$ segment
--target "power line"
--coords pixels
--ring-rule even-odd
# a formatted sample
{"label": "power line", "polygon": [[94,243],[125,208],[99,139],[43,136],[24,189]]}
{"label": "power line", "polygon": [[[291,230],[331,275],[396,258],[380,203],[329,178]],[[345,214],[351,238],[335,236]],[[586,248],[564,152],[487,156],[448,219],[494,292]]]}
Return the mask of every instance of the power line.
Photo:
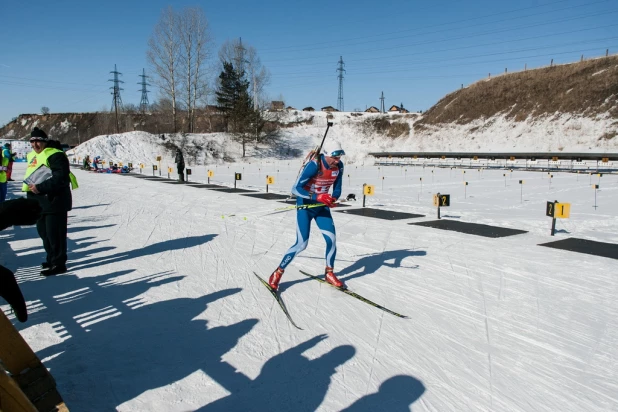
{"label": "power line", "polygon": [[[617,9],[603,11],[550,21],[545,21],[538,23],[524,25],[479,32],[466,35],[453,35],[455,36],[439,39],[405,44],[387,47],[381,47],[377,49],[366,49],[356,52],[353,51],[345,52],[353,55],[358,54],[366,54],[372,52],[382,52],[386,50],[393,50],[407,48],[424,45],[454,41],[495,34],[524,29],[527,29],[541,26],[546,27],[552,24],[567,22],[575,20],[580,20],[585,18],[596,17],[601,15],[605,16],[609,14],[618,13]],[[318,58],[330,58],[332,55],[323,55],[316,56],[294,57],[281,59],[269,60],[269,62],[293,61],[308,60],[314,60]],[[306,52],[306,50],[298,50],[301,52]]]}
{"label": "power line", "polygon": [[138,84],[142,85],[141,91],[140,110],[143,114],[144,113],[148,110],[149,103],[148,96],[149,91],[146,88],[146,86],[150,86],[150,84],[146,83],[146,78],[150,77],[145,75],[145,69],[143,69],[142,75],[138,75],[143,79]]}
{"label": "power line", "polygon": [[[586,44],[617,39],[618,35],[613,37],[609,37],[582,41],[572,42],[555,45],[519,49],[504,52],[486,53],[474,55],[469,55],[438,59],[432,58],[428,60],[424,61],[418,59],[413,63],[409,63],[392,65],[364,66],[360,68],[356,73],[361,74],[368,74],[365,70],[369,70],[374,68],[378,68],[382,69],[390,67],[398,70],[396,71],[410,71],[411,68],[418,68],[420,64],[457,61],[476,58],[503,55],[509,56],[524,52],[549,49],[558,48],[582,44]],[[297,76],[308,77],[313,77],[305,74],[316,74],[315,70],[308,72],[288,72],[288,78]],[[395,70],[377,70],[369,73],[387,73],[392,72]],[[583,50],[584,51],[596,50],[596,48]],[[443,67],[441,66],[429,66],[429,68],[436,67]],[[328,73],[325,70],[324,74],[319,76],[323,76]],[[572,52],[578,52],[578,49]],[[474,62],[469,63],[474,65]],[[279,77],[285,77],[283,75]]]}
{"label": "power line", "polygon": [[120,95],[120,91],[122,90],[119,85],[120,83],[124,83],[123,81],[119,80],[118,76],[123,74],[117,71],[116,64],[113,71],[109,73],[114,73],[114,78],[107,81],[113,81],[114,86],[110,88],[114,90],[112,92],[113,98],[111,111],[115,111],[116,117],[116,133],[119,133],[119,122],[118,115],[119,109],[122,110],[122,101]]}
{"label": "power line", "polygon": [[339,59],[337,71],[339,72],[338,77],[339,80],[338,97],[337,109],[340,111],[344,111],[343,87],[343,74],[346,70],[343,68],[345,63],[343,61],[342,56],[340,56],[340,61]]}
{"label": "power line", "polygon": [[[570,1],[568,0],[560,0],[551,3],[547,3],[540,5],[511,10],[475,17],[436,24],[432,24],[431,26],[418,26],[412,29],[401,30],[379,34],[372,33],[371,36],[366,36],[344,39],[341,42],[351,41],[370,38],[374,40],[376,36],[382,36],[393,35],[406,32],[425,30],[427,28],[433,28],[441,26],[447,26],[452,27],[452,25],[464,22],[471,21],[493,17],[500,15],[513,13],[526,10],[540,8]],[[270,51],[278,51],[291,48],[294,49],[299,47],[302,48],[309,46],[314,47],[319,45],[318,49],[323,49],[325,46],[336,47],[340,46],[334,45],[332,41],[324,42],[290,46],[271,48],[262,49],[261,54],[267,53]],[[611,0],[603,0],[601,1],[593,2],[567,8],[561,10],[577,7],[594,5],[594,4],[607,2]],[[521,17],[516,17],[513,19],[520,18]]]}

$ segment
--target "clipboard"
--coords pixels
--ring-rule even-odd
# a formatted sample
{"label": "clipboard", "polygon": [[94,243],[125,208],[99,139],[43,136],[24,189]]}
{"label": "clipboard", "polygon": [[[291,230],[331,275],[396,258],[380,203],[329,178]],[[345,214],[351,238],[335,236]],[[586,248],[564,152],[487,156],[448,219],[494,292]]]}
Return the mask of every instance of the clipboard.
{"label": "clipboard", "polygon": [[33,184],[37,185],[51,178],[52,176],[52,172],[49,167],[43,165],[38,168],[31,174],[25,179],[22,181],[27,185]]}

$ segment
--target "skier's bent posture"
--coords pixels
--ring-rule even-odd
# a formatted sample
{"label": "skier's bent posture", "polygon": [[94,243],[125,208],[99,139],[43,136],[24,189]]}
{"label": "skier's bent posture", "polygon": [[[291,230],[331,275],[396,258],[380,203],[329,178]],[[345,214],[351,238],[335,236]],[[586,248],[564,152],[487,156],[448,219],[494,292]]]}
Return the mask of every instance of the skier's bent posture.
{"label": "skier's bent posture", "polygon": [[[326,207],[316,207],[297,210],[296,242],[285,254],[279,266],[270,276],[269,283],[274,290],[278,289],[279,283],[285,269],[297,255],[307,247],[310,233],[311,222],[314,218],[317,225],[323,235],[326,242],[326,249],[325,254],[326,264],[325,273],[326,281],[337,287],[344,287],[343,283],[336,277],[333,271],[336,254],[336,236],[334,223],[329,209],[334,206],[342,191],[343,164],[340,159],[345,153],[338,142],[332,142],[325,147],[323,152],[305,166],[292,189],[292,193],[297,196],[297,206],[308,204],[323,203]],[[331,186],[333,187],[332,196],[328,193]]]}

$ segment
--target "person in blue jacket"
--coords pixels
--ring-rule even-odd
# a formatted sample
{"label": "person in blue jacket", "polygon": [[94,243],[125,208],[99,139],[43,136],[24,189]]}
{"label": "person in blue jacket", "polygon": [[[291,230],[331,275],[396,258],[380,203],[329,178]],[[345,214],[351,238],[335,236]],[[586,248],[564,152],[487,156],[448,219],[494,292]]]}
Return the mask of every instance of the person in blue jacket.
{"label": "person in blue jacket", "polygon": [[[326,281],[338,288],[345,288],[344,284],[334,275],[334,266],[336,254],[336,232],[330,208],[336,206],[337,199],[341,196],[343,171],[344,167],[341,156],[346,155],[339,142],[333,141],[325,145],[322,153],[306,164],[291,191],[297,198],[297,206],[314,204],[317,202],[325,205],[321,207],[297,208],[297,225],[296,229],[297,237],[295,244],[287,251],[278,267],[271,275],[268,282],[273,290],[277,290],[282,276],[286,268],[297,255],[307,247],[310,233],[311,221],[315,221],[326,242],[325,258],[326,262],[325,275]],[[332,186],[332,195],[328,193]]]}

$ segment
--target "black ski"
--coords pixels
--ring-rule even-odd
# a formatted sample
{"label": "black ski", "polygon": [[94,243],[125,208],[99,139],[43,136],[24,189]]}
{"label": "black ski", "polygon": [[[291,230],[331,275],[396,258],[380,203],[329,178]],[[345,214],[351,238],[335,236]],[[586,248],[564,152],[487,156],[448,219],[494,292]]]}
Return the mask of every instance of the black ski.
{"label": "black ski", "polygon": [[284,303],[279,293],[272,289],[270,285],[263,279],[257,273],[253,272],[254,274],[266,288],[267,288],[278,303],[281,308],[290,322],[293,326],[300,330],[304,330],[295,324]]}
{"label": "black ski", "polygon": [[406,316],[390,310],[358,294],[347,289],[337,287],[329,283],[323,279],[319,277],[310,274],[301,270],[300,269],[300,273],[306,276],[328,285],[361,301],[384,311],[393,315],[401,318],[408,319],[408,317]]}

